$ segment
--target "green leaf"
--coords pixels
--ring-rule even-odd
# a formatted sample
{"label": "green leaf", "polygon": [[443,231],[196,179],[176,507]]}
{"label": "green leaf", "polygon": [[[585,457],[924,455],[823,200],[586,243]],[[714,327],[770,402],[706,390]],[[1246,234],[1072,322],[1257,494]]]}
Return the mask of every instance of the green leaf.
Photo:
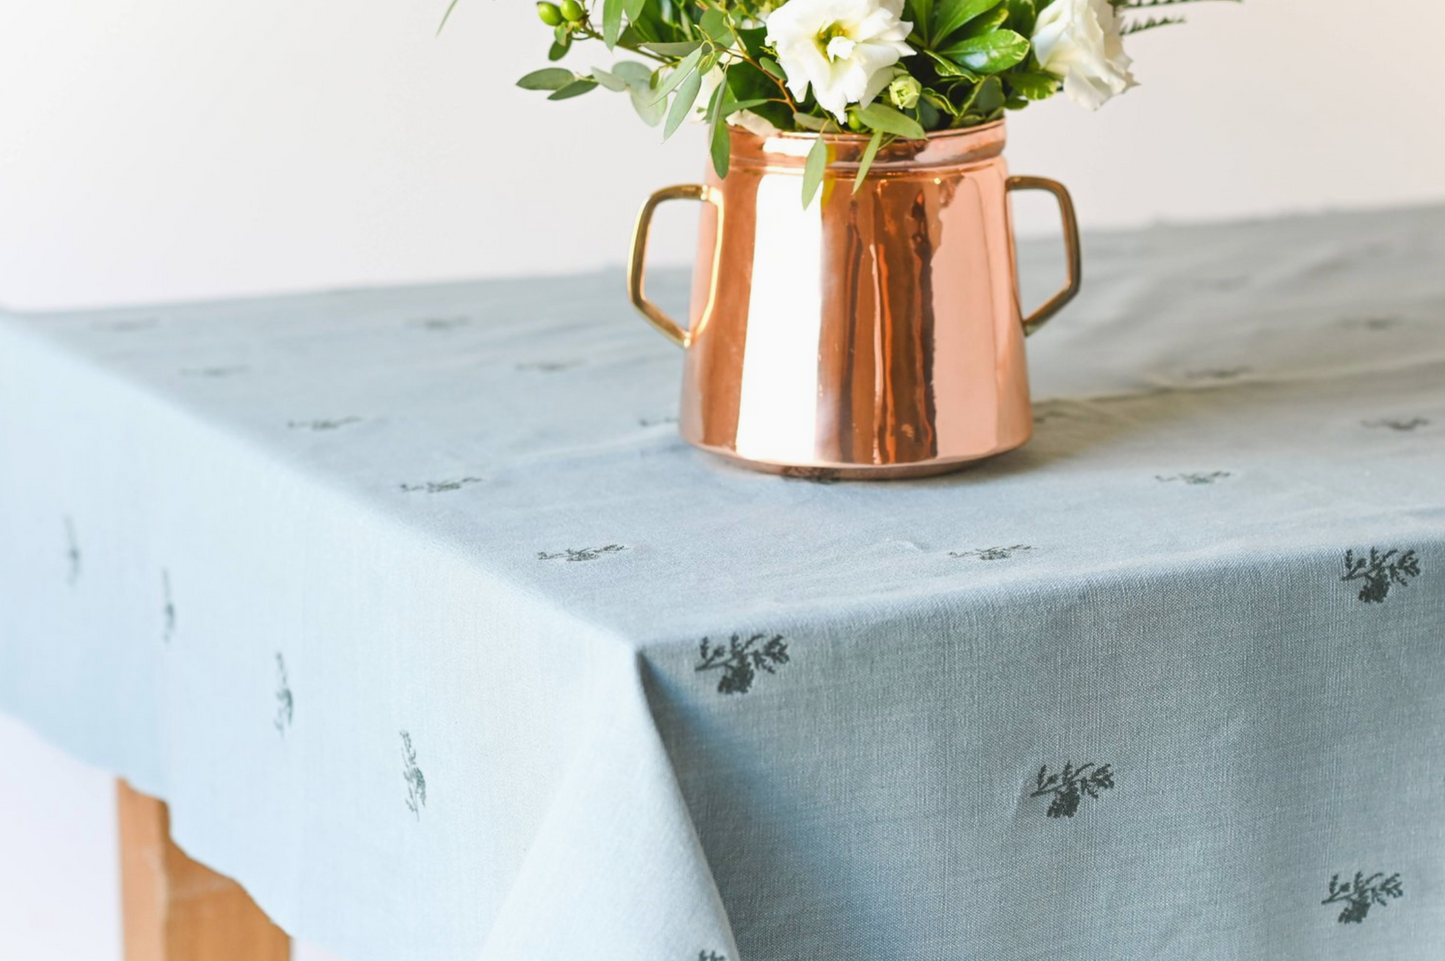
{"label": "green leaf", "polygon": [[787,78],[785,73],[777,62],[771,58],[767,57],[760,57],[757,64],[767,73],[780,80],[786,80]]}
{"label": "green leaf", "polygon": [[643,45],[646,49],[666,57],[676,56],[682,57],[697,50],[701,47],[701,41],[688,41],[671,43],[657,42],[648,42]]}
{"label": "green leaf", "polygon": [[1059,89],[1060,80],[1051,74],[1041,71],[1019,71],[1007,74],[1006,78],[1010,87],[1020,95],[1029,100],[1044,100],[1054,95]]}
{"label": "green leaf", "polygon": [[906,0],[906,16],[913,24],[914,31],[927,42],[929,35],[928,27],[932,20],[934,5],[934,0]]}
{"label": "green leaf", "polygon": [[702,55],[700,46],[690,54],[670,73],[656,92],[656,100],[662,101],[685,80],[693,75]]}
{"label": "green leaf", "polygon": [[603,35],[606,46],[610,50],[615,47],[621,33],[624,8],[624,0],[603,0]]}
{"label": "green leaf", "polygon": [[723,107],[723,116],[725,117],[744,110],[749,110],[772,101],[765,99],[754,99],[741,101],[729,100]]}
{"label": "green leaf", "polygon": [[667,111],[667,104],[665,99],[657,99],[653,88],[648,85],[632,85],[630,93],[631,101],[635,110],[643,121],[649,126],[656,126],[661,123]]}
{"label": "green leaf", "polygon": [[609,90],[619,92],[629,89],[629,84],[625,79],[603,69],[594,67],[591,72],[592,78]]}
{"label": "green leaf", "polygon": [[548,51],[548,60],[554,62],[563,58],[567,53],[570,47],[570,37],[566,42],[554,42]]}
{"label": "green leaf", "polygon": [[934,61],[938,74],[942,77],[961,77],[976,81],[982,79],[980,75],[948,60],[931,51],[926,51],[927,56]]}
{"label": "green leaf", "polygon": [[821,137],[816,139],[806,158],[802,188],[802,203],[805,210],[809,207],[823,182],[828,162],[828,149],[825,140]]}
{"label": "green leaf", "polygon": [[588,93],[597,88],[598,83],[590,78],[580,78],[551,94],[547,99],[557,101],[568,99]]}
{"label": "green leaf", "polygon": [[968,114],[987,115],[1003,103],[1002,82],[996,77],[989,77],[974,87],[969,95],[958,108],[957,115],[968,119]]}
{"label": "green leaf", "polygon": [[723,11],[716,9],[708,9],[703,15],[700,21],[700,26],[704,33],[715,43],[723,47],[727,47],[731,45],[733,38],[732,28],[728,17]]}
{"label": "green leaf", "polygon": [[922,139],[926,134],[918,122],[895,109],[877,101],[858,111],[858,118],[873,131],[892,134],[909,139]]}
{"label": "green leaf", "polygon": [[953,117],[958,115],[957,109],[947,97],[933,89],[925,88],[920,97],[926,102],[932,105],[937,109]]}
{"label": "green leaf", "polygon": [[863,184],[880,147],[883,136],[883,132],[875,132],[869,142],[860,161],[853,185],[853,194],[857,193]]}
{"label": "green leaf", "polygon": [[967,24],[963,34],[967,37],[977,37],[995,31],[1004,25],[1009,18],[1009,12],[1006,6],[1001,5],[983,16],[977,18]]}
{"label": "green leaf", "polygon": [[677,88],[664,128],[664,139],[669,138],[678,128],[692,110],[700,90],[702,77],[701,72],[693,70]]}
{"label": "green leaf", "polygon": [[1032,36],[1035,28],[1037,16],[1034,0],[1008,0],[1007,4],[1010,15],[1008,27],[1024,36]]}
{"label": "green leaf", "polygon": [[794,122],[799,126],[807,130],[818,132],[826,131],[829,127],[829,121],[811,115],[795,112],[793,115]]}
{"label": "green leaf", "polygon": [[635,86],[639,84],[648,85],[651,81],[652,69],[646,65],[635,61],[620,61],[614,65],[611,71],[613,75],[627,82],[628,86]]}
{"label": "green leaf", "polygon": [[1001,0],[941,0],[937,8],[932,38],[934,42],[940,44],[947,40],[951,34],[973,19],[997,6]]}
{"label": "green leaf", "polygon": [[1030,45],[1026,38],[1010,30],[999,30],[982,36],[965,39],[941,51],[941,55],[970,69],[985,74],[997,73],[1017,65],[1028,56]]}
{"label": "green leaf", "polygon": [[730,139],[725,118],[728,110],[729,87],[725,82],[718,87],[709,110],[712,116],[712,125],[710,133],[710,152],[715,172],[720,179],[726,178],[730,164]]}
{"label": "green leaf", "polygon": [[624,0],[623,7],[628,19],[635,22],[642,17],[646,4],[646,0]]}
{"label": "green leaf", "polygon": [[461,0],[451,0],[437,29],[437,35],[440,35],[443,29],[446,25],[450,17],[460,1]]}
{"label": "green leaf", "polygon": [[517,81],[516,86],[529,90],[548,90],[555,91],[560,90],[577,79],[575,74],[569,70],[561,68],[544,68],[527,74]]}

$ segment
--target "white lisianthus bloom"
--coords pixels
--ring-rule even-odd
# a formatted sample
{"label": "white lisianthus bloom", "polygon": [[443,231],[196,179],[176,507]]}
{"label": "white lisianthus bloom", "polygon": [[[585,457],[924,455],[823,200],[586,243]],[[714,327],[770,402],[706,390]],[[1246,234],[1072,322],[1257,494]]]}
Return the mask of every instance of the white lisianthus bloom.
{"label": "white lisianthus bloom", "polygon": [[1032,42],[1037,59],[1044,70],[1062,79],[1066,96],[1091,110],[1097,110],[1109,99],[1137,85],[1130,71],[1132,60],[1124,52],[1120,28],[1113,5],[1107,0],[1054,0],[1038,14]]}
{"label": "white lisianthus bloom", "polygon": [[869,104],[892,79],[891,66],[914,51],[905,43],[913,24],[901,21],[904,0],[788,0],[766,16],[767,42],[775,47],[792,96],[802,101],[811,85],[816,102],[843,122],[850,103]]}

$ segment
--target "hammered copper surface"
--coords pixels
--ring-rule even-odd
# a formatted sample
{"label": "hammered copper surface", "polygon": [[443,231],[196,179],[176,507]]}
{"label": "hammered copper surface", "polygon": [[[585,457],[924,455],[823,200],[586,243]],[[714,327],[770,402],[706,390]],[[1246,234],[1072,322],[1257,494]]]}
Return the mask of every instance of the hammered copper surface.
{"label": "hammered copper surface", "polygon": [[[687,348],[679,430],[688,441],[756,468],[811,476],[890,477],[941,473],[1027,442],[1032,424],[1008,195],[1010,187],[1047,189],[1060,199],[1070,243],[1070,284],[1029,321],[1039,325],[1078,290],[1078,258],[1071,207],[1062,186],[1036,178],[1009,178],[1002,154],[1006,132],[1001,124],[895,143],[880,151],[861,190],[851,189],[866,137],[829,136],[830,162],[822,193],[807,210],[800,203],[802,171],[813,135],[780,134],[764,139],[734,128],[729,176],[658,192],[640,216],[631,272],[632,300],[663,333]],[[683,198],[703,200],[689,330],[682,330],[646,299],[642,286],[647,227],[657,202]]]}

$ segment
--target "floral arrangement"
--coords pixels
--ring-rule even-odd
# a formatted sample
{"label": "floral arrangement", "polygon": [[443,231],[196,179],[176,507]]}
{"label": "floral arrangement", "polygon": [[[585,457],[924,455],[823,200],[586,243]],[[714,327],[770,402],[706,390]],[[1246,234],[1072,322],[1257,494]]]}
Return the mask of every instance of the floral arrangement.
{"label": "floral arrangement", "polygon": [[[638,56],[582,73],[555,65],[525,75],[518,85],[561,101],[602,88],[629,96],[639,116],[669,137],[690,117],[711,124],[711,157],[718,176],[726,177],[729,161],[728,124],[764,135],[784,131],[870,135],[854,184],[861,184],[878,149],[895,138],[923,138],[927,132],[980,126],[1060,92],[1092,110],[1136,84],[1122,38],[1151,28],[1182,22],[1172,11],[1193,0],[1054,0],[1038,7],[1035,0],[590,0],[537,3],[539,19],[552,30],[551,61],[562,60],[577,43],[594,42]],[[826,141],[819,137],[805,165],[804,206],[816,193],[828,161]]]}

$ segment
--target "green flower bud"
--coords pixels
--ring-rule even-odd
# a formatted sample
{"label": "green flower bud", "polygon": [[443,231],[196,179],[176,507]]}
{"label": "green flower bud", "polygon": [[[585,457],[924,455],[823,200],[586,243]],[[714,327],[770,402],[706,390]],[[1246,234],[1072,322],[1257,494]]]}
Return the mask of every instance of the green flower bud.
{"label": "green flower bud", "polygon": [[907,73],[896,76],[887,87],[888,99],[898,109],[911,109],[916,106],[919,100],[922,88],[921,83]]}
{"label": "green flower bud", "polygon": [[568,23],[580,23],[585,17],[586,13],[585,9],[578,0],[564,0],[560,8],[562,16]]}
{"label": "green flower bud", "polygon": [[855,132],[860,132],[864,130],[864,125],[859,116],[856,110],[848,110],[846,117],[846,125],[849,130]]}
{"label": "green flower bud", "polygon": [[563,21],[563,15],[561,10],[555,3],[547,2],[542,2],[537,3],[538,16],[544,24],[553,27],[560,25]]}

